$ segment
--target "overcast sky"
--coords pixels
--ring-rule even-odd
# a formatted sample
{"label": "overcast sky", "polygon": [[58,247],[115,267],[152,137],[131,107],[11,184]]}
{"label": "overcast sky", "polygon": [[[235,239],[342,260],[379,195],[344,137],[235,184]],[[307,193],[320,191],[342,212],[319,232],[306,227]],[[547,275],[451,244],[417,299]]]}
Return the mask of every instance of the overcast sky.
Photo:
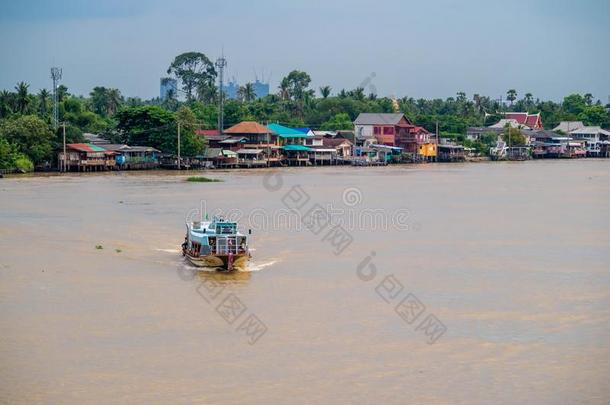
{"label": "overcast sky", "polygon": [[528,91],[541,98],[558,100],[572,92],[591,93],[606,103],[610,94],[610,0],[604,0],[468,0],[431,0],[411,1],[389,0],[254,0],[54,0],[0,0],[0,88],[12,89],[17,81],[27,81],[33,91],[51,87],[49,68],[55,65],[63,68],[63,82],[75,94],[87,94],[96,85],[118,87],[125,96],[156,97],[159,93],[159,80],[175,56],[185,51],[200,51],[215,60],[223,49],[228,62],[228,74],[243,82],[270,76],[272,91],[276,90],[279,80],[291,70],[298,69],[310,73],[314,88],[329,84],[335,92],[356,87],[372,76],[367,92],[375,88],[378,94],[432,98],[454,96],[457,91],[485,94],[497,98],[511,88],[517,89],[520,97]]}

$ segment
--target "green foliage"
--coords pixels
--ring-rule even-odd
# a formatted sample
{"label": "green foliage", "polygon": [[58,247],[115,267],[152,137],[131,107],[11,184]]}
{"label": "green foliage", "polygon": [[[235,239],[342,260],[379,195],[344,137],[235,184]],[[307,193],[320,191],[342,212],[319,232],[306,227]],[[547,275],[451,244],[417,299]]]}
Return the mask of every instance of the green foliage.
{"label": "green foliage", "polygon": [[322,124],[321,129],[324,130],[336,131],[337,130],[350,130],[354,127],[353,123],[348,114],[344,113],[337,114],[329,120]]}
{"label": "green foliage", "polygon": [[581,95],[577,94],[573,94],[564,98],[563,105],[563,109],[566,113],[578,115],[578,114],[582,113],[586,106],[587,105],[585,99]]}
{"label": "green foliage", "polygon": [[586,105],[583,110],[578,116],[579,120],[583,121],[585,125],[603,126],[605,127],[610,126],[610,117],[607,112],[605,107],[598,105]]}
{"label": "green foliage", "polygon": [[108,88],[97,86],[99,87],[94,87],[90,94],[90,101],[93,108],[93,111],[103,117],[113,116],[124,103],[124,99],[119,90],[117,89]]}
{"label": "green foliage", "polygon": [[118,112],[115,118],[118,120],[117,128],[121,134],[121,142],[132,145],[146,145],[155,147],[164,150],[159,146],[166,143],[165,140],[174,139],[174,145],[177,138],[176,130],[173,126],[174,120],[174,114],[158,106],[140,106],[142,107],[125,108]]}
{"label": "green foliage", "polygon": [[188,101],[192,101],[196,90],[200,100],[205,101],[211,101],[215,95],[214,84],[217,73],[212,62],[205,54],[198,52],[187,52],[177,56],[168,68],[167,73],[175,75],[181,82]]}
{"label": "green foliage", "polygon": [[54,142],[54,136],[47,123],[37,116],[31,115],[26,115],[0,122],[0,138],[4,139],[9,143],[15,145],[18,151],[24,154],[36,163],[41,163],[52,158]]}
{"label": "green foliage", "polygon": [[117,128],[120,134],[120,142],[132,145],[145,145],[154,147],[166,153],[177,153],[177,121],[181,123],[181,155],[186,156],[194,156],[202,153],[204,149],[203,139],[194,135],[194,130],[197,126],[195,114],[185,105],[175,114],[168,111],[158,106],[143,106],[141,107],[125,108],[115,115],[118,120]]}
{"label": "green foliage", "polygon": [[14,161],[14,166],[18,171],[25,172],[32,172],[34,169],[34,164],[26,155],[19,153],[15,156]]}
{"label": "green foliage", "polygon": [[527,138],[521,133],[520,129],[516,128],[507,128],[506,133],[504,136],[504,139],[509,147],[516,146],[523,146],[527,144]]}
{"label": "green foliage", "polygon": [[[73,143],[84,143],[85,139],[83,133],[79,127],[72,124],[66,124],[66,144]],[[63,127],[59,126],[55,134],[55,143],[56,149],[63,145]]]}
{"label": "green foliage", "polygon": [[302,101],[305,97],[306,94],[313,95],[313,90],[308,90],[308,87],[311,81],[311,77],[305,72],[296,70],[292,70],[287,76],[283,78],[280,84],[280,92],[282,99],[287,100],[289,99],[297,101]]}

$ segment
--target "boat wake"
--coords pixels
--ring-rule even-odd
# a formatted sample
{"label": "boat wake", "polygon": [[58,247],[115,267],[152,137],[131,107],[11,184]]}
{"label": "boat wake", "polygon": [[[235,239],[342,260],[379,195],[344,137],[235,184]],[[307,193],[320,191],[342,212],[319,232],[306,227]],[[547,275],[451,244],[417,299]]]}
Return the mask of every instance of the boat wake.
{"label": "boat wake", "polygon": [[267,267],[273,266],[275,264],[280,260],[271,260],[269,261],[260,263],[256,263],[252,262],[250,263],[247,270],[245,271],[252,271],[250,272],[259,271]]}
{"label": "boat wake", "polygon": [[180,249],[155,249],[156,251],[168,253],[180,253]]}

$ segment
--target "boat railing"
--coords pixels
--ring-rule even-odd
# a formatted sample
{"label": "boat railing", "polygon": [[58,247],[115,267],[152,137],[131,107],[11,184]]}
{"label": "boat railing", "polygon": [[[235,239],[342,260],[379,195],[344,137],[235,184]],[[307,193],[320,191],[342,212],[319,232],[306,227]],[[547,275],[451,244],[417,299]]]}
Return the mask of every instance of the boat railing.
{"label": "boat railing", "polygon": [[229,237],[221,237],[216,239],[215,250],[214,248],[216,254],[236,254],[245,253],[245,249],[239,244],[235,236],[231,236]]}

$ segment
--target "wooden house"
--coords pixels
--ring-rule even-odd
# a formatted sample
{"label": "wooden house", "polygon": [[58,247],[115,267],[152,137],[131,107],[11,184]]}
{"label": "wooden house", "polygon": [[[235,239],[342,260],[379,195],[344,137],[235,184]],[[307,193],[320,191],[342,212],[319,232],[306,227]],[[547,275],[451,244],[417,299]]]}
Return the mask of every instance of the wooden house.
{"label": "wooden house", "polygon": [[71,171],[84,171],[82,172],[94,171],[113,170],[116,166],[115,157],[115,153],[106,149],[102,146],[85,143],[66,144],[66,153],[64,157],[63,147],[58,154],[58,165],[60,170]]}
{"label": "wooden house", "polygon": [[403,113],[361,113],[354,122],[355,128],[355,140],[365,140],[371,136],[375,138],[378,144],[402,148],[403,152],[415,155],[419,155],[422,152],[429,154],[436,151],[436,148],[419,148],[423,145],[432,143],[436,144],[436,139],[423,127],[414,125]]}
{"label": "wooden house", "polygon": [[465,160],[465,154],[464,147],[460,145],[440,144],[436,147],[438,147],[438,161],[443,162],[459,162]]}
{"label": "wooden house", "polygon": [[[282,158],[282,151],[278,135],[272,130],[265,126],[253,121],[244,121],[231,127],[224,131],[224,135],[229,135],[233,137],[242,137],[246,139],[242,142],[240,142],[241,148],[235,151],[243,156],[240,160],[243,159],[247,160],[248,155],[256,159],[257,166],[262,160],[267,165],[279,165]],[[247,153],[243,151],[248,149],[258,150],[262,151],[262,155]]]}

